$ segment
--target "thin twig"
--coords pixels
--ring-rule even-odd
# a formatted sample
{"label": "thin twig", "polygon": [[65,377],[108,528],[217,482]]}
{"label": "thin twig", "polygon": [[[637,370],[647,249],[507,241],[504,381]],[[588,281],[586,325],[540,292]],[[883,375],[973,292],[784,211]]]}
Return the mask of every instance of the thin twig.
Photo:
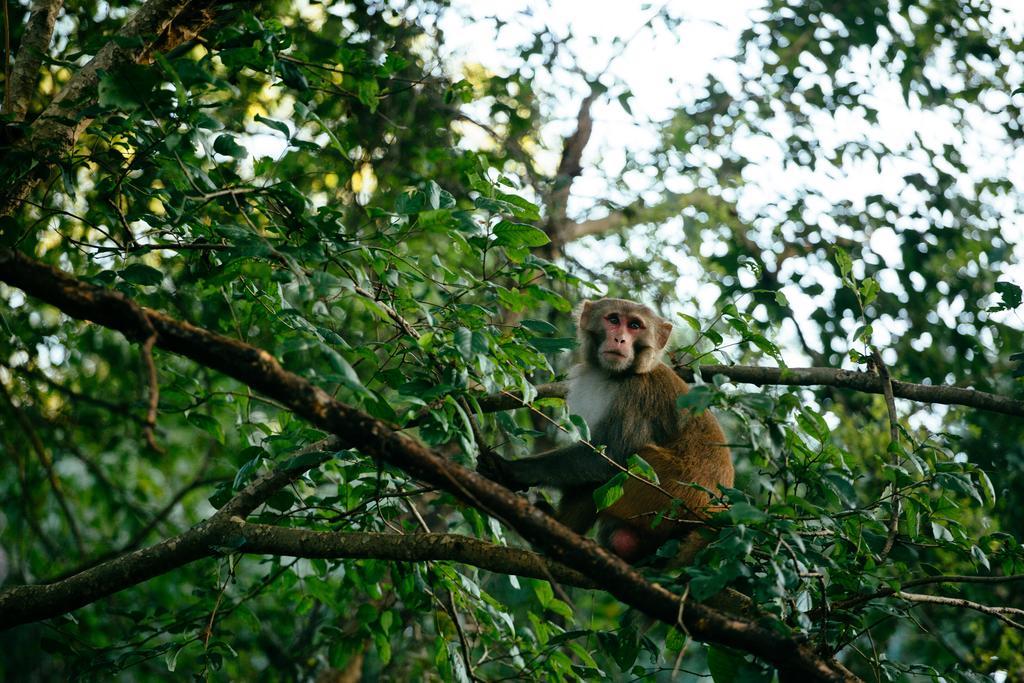
{"label": "thin twig", "polygon": [[[872,346],[871,362],[880,379],[887,409],[890,435],[889,452],[898,454],[899,442],[899,428],[894,399],[891,377],[889,371],[878,350]],[[879,554],[879,560],[883,561],[887,558],[893,547],[897,536],[902,500],[897,491],[895,482],[893,482],[894,493],[891,503],[891,513],[886,540]]]}
{"label": "thin twig", "polygon": [[159,384],[157,372],[153,357],[152,351],[157,339],[157,335],[154,329],[143,344],[141,352],[143,361],[148,374],[149,396],[149,402],[143,434],[149,446],[157,453],[162,455],[166,452],[157,444],[154,436],[159,398]]}
{"label": "thin twig", "polygon": [[1008,615],[1012,615],[1024,617],[1024,610],[1016,608],[1002,606],[996,607],[985,605],[965,599],[904,592],[900,590],[893,595],[909,602],[918,603],[934,604],[966,608],[990,615],[1017,629],[1024,630],[1024,625],[1012,619]]}
{"label": "thin twig", "polygon": [[[923,577],[902,582],[900,588],[906,588],[945,583],[961,583],[994,584],[1015,582],[1024,580],[1024,573],[1004,576],[945,575]],[[854,608],[878,598],[888,597],[898,593],[897,589],[887,586],[869,594],[859,595],[848,599],[833,603],[832,610],[844,610]]]}

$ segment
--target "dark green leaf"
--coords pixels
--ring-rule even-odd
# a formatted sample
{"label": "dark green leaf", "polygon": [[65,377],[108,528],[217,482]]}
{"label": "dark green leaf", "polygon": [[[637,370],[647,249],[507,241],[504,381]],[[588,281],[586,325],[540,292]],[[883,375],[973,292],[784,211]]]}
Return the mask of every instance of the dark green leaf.
{"label": "dark green leaf", "polygon": [[503,220],[498,223],[493,230],[496,237],[495,244],[500,246],[523,247],[538,247],[549,243],[550,239],[543,231],[533,226],[521,223],[515,223]]}

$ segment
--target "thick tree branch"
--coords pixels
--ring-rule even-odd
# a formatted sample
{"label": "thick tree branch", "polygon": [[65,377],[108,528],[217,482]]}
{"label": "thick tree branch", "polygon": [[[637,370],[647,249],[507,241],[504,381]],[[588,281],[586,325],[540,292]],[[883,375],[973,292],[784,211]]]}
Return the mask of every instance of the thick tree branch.
{"label": "thick tree branch", "polygon": [[612,211],[604,217],[568,224],[563,231],[562,235],[565,242],[569,242],[580,239],[585,236],[606,234],[618,230],[629,225],[629,217],[625,211]]}
{"label": "thick tree branch", "polygon": [[472,537],[448,534],[421,534],[343,533],[306,530],[245,523],[239,518],[217,514],[210,520],[184,533],[150,547],[132,552],[51,584],[15,587],[0,593],[0,630],[65,613],[198,560],[219,555],[225,548],[238,553],[324,559],[373,559],[404,562],[453,561],[498,573],[555,581],[586,588],[598,588],[594,583],[578,572],[530,551],[491,544]]}
{"label": "thick tree branch", "polygon": [[547,212],[547,220],[546,231],[551,241],[545,248],[549,256],[554,257],[558,255],[566,242],[564,232],[568,226],[566,213],[572,185],[582,171],[582,155],[590,139],[593,128],[593,120],[591,114],[591,107],[600,93],[592,87],[590,92],[583,99],[578,110],[576,128],[564,141],[562,154],[551,191],[548,196],[546,204]]}
{"label": "thick tree branch", "polygon": [[244,539],[239,552],[310,558],[339,559],[374,559],[409,562],[432,561],[454,561],[498,573],[555,581],[584,588],[598,588],[596,584],[580,573],[535,552],[492,544],[473,537],[453,534],[422,533],[418,534],[342,533],[285,528],[256,524],[240,524],[237,531]]}
{"label": "thick tree branch", "polygon": [[[708,382],[716,375],[722,375],[737,383],[746,383],[760,386],[773,385],[804,386],[830,386],[874,394],[884,394],[883,384],[878,374],[821,367],[799,368],[783,368],[718,365],[700,365],[701,378]],[[891,381],[894,397],[925,403],[948,405],[960,405],[986,411],[1024,417],[1024,401],[977,390],[941,385],[928,385],[897,381]],[[491,412],[522,407],[521,398],[514,393],[503,392],[482,398],[479,405],[486,411]],[[566,382],[557,382],[537,386],[538,397],[564,397],[567,389]],[[695,372],[686,366],[676,366],[676,373],[688,382],[694,382]]]}
{"label": "thick tree branch", "polygon": [[[334,399],[317,386],[283,368],[269,352],[174,319],[160,312],[141,308],[119,293],[83,283],[56,269],[9,250],[0,250],[0,279],[58,308],[72,317],[91,320],[137,339],[143,337],[135,313],[143,309],[158,337],[157,345],[228,375],[283,404],[318,427],[335,435],[344,448],[354,448],[398,467],[428,483],[445,489],[460,499],[507,521],[527,540],[543,549],[551,558],[583,574],[623,602],[669,624],[681,624],[692,637],[747,651],[807,680],[853,680],[852,675],[835,662],[821,658],[812,648],[744,619],[733,618],[699,603],[687,602],[659,585],[647,582],[634,568],[589,539],[582,538],[519,496],[471,470],[450,461],[387,424]],[[194,554],[196,538],[179,541]],[[158,543],[165,555],[170,549]],[[138,559],[145,564],[148,555]]]}
{"label": "thick tree branch", "polygon": [[8,84],[5,100],[5,113],[11,114],[17,122],[24,120],[35,88],[43,56],[48,50],[57,16],[63,4],[63,0],[34,0],[31,7],[29,20],[25,29]]}
{"label": "thick tree branch", "polygon": [[[102,598],[216,553],[214,547],[230,545],[231,539],[222,535],[229,520],[244,518],[277,491],[331,457],[328,452],[321,457],[308,460],[303,467],[276,469],[257,477],[208,520],[185,532],[151,546],[128,553],[84,570],[72,576],[49,584],[13,587],[0,593],[0,630],[66,613]],[[317,451],[331,444],[333,440],[325,439],[300,451],[300,455]]]}

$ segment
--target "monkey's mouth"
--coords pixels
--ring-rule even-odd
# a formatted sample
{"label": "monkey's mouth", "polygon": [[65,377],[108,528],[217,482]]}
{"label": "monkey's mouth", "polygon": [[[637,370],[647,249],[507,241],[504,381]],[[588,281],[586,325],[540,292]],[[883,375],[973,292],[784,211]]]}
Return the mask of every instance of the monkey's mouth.
{"label": "monkey's mouth", "polygon": [[613,350],[605,350],[601,353],[606,356],[613,356],[621,358],[626,358],[627,356],[623,353],[619,351]]}

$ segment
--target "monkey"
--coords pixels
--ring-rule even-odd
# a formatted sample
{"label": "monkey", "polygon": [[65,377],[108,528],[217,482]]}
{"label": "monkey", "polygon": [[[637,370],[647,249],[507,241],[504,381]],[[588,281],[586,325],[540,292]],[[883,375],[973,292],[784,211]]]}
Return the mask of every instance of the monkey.
{"label": "monkey", "polygon": [[[691,564],[695,554],[709,542],[696,530],[712,511],[723,508],[711,505],[711,494],[734,483],[734,467],[717,419],[708,410],[697,414],[677,409],[676,397],[689,391],[689,385],[661,360],[673,326],[646,306],[624,299],[608,298],[580,303],[577,314],[579,361],[569,372],[568,409],[586,421],[591,439],[526,458],[510,460],[489,452],[479,457],[478,472],[516,491],[538,485],[559,488],[562,494],[556,519],[583,535],[600,520],[602,541],[615,553],[630,563],[648,557],[670,538],[681,539],[676,564]],[[657,486],[631,476],[624,481],[622,497],[599,513],[592,497],[595,490],[624,468],[633,453],[644,459],[659,477]],[[596,447],[605,447],[603,456]]]}

